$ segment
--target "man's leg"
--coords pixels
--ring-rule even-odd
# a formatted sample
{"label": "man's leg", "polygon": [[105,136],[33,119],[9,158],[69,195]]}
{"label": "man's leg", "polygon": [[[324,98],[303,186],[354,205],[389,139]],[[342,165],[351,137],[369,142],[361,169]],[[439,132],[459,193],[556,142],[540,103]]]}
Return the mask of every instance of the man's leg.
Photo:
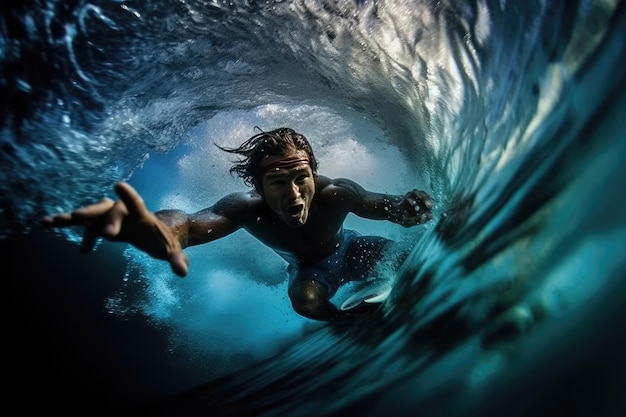
{"label": "man's leg", "polygon": [[339,311],[335,305],[330,302],[330,295],[326,286],[314,280],[297,280],[290,287],[288,293],[294,309],[298,314],[311,319],[325,321],[332,319],[338,315]]}

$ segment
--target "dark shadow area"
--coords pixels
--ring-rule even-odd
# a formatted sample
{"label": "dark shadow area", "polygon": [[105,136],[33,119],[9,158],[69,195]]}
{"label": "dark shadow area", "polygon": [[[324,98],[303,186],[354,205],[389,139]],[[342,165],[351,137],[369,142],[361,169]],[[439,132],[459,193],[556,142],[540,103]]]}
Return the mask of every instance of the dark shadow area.
{"label": "dark shadow area", "polygon": [[5,338],[9,360],[9,397],[14,406],[23,411],[44,405],[47,411],[102,413],[123,410],[176,391],[185,381],[183,370],[174,368],[172,357],[167,356],[167,335],[152,327],[140,317],[123,319],[106,312],[105,299],[121,287],[124,274],[125,261],[122,255],[125,246],[105,243],[96,251],[88,255],[80,255],[78,246],[46,231],[34,230],[32,234],[15,236],[0,242],[5,267],[4,280],[9,289],[3,293],[9,302],[4,306],[10,334]]}

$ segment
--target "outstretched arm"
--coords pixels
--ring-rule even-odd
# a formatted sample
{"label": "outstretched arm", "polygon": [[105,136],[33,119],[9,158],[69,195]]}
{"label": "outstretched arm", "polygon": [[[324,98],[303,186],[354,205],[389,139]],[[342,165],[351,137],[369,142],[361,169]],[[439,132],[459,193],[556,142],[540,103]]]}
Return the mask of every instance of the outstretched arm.
{"label": "outstretched arm", "polygon": [[414,189],[403,196],[399,195],[391,195],[371,192],[366,190],[354,181],[346,179],[334,179],[332,183],[331,190],[347,204],[350,211],[361,217],[377,220],[387,220],[401,225],[405,227],[409,227],[424,223],[432,219],[432,201],[426,192]]}
{"label": "outstretched arm", "polygon": [[[85,253],[90,251],[99,237],[114,241],[127,242],[158,259],[167,260],[176,274],[183,277],[187,274],[189,261],[182,249],[187,246],[212,240],[236,230],[235,225],[227,219],[218,215],[208,216],[209,209],[194,215],[188,215],[178,210],[166,210],[154,213],[149,211],[140,195],[127,183],[121,182],[115,185],[115,190],[120,199],[116,201],[106,198],[95,204],[71,212],[43,217],[43,224],[48,227],[61,227],[84,226],[84,234],[81,246],[81,252]],[[197,238],[212,226],[220,231],[210,238]]]}

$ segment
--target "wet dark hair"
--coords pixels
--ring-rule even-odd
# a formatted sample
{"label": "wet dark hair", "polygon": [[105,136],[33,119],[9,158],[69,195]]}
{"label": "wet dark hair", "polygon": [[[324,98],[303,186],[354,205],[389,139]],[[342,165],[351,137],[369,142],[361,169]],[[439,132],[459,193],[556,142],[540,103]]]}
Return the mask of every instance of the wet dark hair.
{"label": "wet dark hair", "polygon": [[216,145],[217,147],[226,152],[240,155],[242,158],[237,161],[229,170],[230,174],[234,174],[243,179],[244,183],[248,186],[258,188],[256,182],[261,180],[262,174],[259,169],[261,161],[267,156],[283,156],[296,151],[303,151],[307,154],[312,172],[315,174],[317,170],[317,162],[310,144],[304,135],[297,133],[293,129],[284,127],[266,132],[255,126],[255,129],[262,131],[243,142],[238,148],[229,148]]}

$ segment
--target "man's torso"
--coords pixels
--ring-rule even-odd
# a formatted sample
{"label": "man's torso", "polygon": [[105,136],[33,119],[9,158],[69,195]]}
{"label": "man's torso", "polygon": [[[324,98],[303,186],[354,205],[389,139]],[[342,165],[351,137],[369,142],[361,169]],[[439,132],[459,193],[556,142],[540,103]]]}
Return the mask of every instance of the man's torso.
{"label": "man's torso", "polygon": [[326,198],[324,192],[329,183],[324,178],[320,182],[313,200],[309,217],[307,221],[303,226],[296,228],[289,227],[276,217],[258,194],[250,201],[247,211],[241,222],[242,226],[263,243],[275,250],[286,259],[291,256],[301,263],[306,264],[316,262],[334,252],[342,242],[343,223],[348,213],[346,209],[333,203]]}

